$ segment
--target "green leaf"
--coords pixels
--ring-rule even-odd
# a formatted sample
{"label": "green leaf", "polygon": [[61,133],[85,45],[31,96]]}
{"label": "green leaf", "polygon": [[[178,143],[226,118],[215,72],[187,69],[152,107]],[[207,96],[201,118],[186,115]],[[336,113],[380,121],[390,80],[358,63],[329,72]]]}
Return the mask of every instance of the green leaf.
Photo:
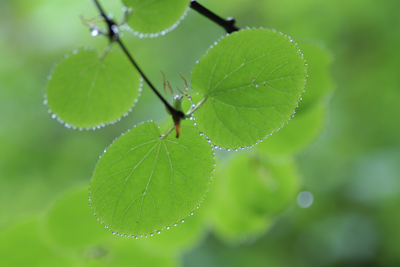
{"label": "green leaf", "polygon": [[117,121],[125,114],[130,111],[140,94],[140,75],[123,54],[119,53],[109,53],[104,59],[100,59],[97,52],[84,49],[75,49],[72,53],[66,56],[56,67],[50,76],[46,88],[46,97],[45,101],[53,114],[53,118],[57,118],[68,127],[89,128],[95,128]]}
{"label": "green leaf", "polygon": [[241,206],[237,206],[235,201],[231,201],[229,197],[228,199],[219,205],[216,210],[216,215],[214,218],[214,226],[213,228],[214,232],[221,240],[230,245],[234,245],[253,242],[265,233],[272,224],[273,220],[273,217],[261,216],[253,211]]}
{"label": "green leaf", "polygon": [[111,252],[113,257],[110,259],[99,261],[100,264],[88,264],[88,266],[131,266],[146,266],[169,267],[177,267],[182,266],[180,257],[174,253],[163,253],[160,251],[146,251],[135,239],[127,238],[121,238],[113,247],[110,252]]}
{"label": "green leaf", "polygon": [[183,224],[179,225],[179,227],[171,227],[165,231],[150,238],[138,240],[137,241],[140,246],[147,246],[149,250],[153,251],[157,249],[161,251],[176,252],[188,251],[192,249],[200,243],[205,237],[207,232],[203,218],[199,216],[197,210],[194,215],[187,218]]}
{"label": "green leaf", "polygon": [[54,251],[52,247],[48,246],[43,242],[41,233],[38,230],[39,226],[38,225],[37,219],[30,219],[25,221],[20,222],[0,231],[0,251],[1,265],[9,267],[32,266],[32,267],[36,266],[40,267],[47,266],[73,266],[70,260],[57,255]]}
{"label": "green leaf", "polygon": [[63,247],[70,248],[83,248],[90,245],[95,244],[104,239],[108,233],[104,228],[100,226],[93,215],[87,202],[88,198],[87,185],[85,188],[70,190],[59,200],[53,206],[49,211],[46,218],[46,224],[47,232],[52,242]]}
{"label": "green leaf", "polygon": [[299,102],[299,107],[298,111],[312,107],[316,102],[320,101],[326,101],[333,92],[334,88],[334,84],[331,77],[330,66],[333,60],[333,56],[325,49],[320,49],[317,45],[309,44],[301,44],[301,50],[307,60],[308,67],[307,71],[308,75],[306,88],[302,101]]}
{"label": "green leaf", "polygon": [[245,155],[239,155],[233,159],[227,167],[225,171],[216,172],[214,179],[215,185],[212,189],[210,196],[214,203],[213,223],[216,234],[228,243],[240,243],[253,240],[265,232],[269,227],[275,215],[285,210],[290,204],[294,202],[299,190],[300,182],[296,167],[291,159],[285,159],[278,164],[265,159],[261,159]]}
{"label": "green leaf", "polygon": [[334,88],[330,73],[329,67],[333,57],[325,50],[311,44],[302,44],[302,50],[307,58],[307,62],[309,66],[307,71],[309,76],[307,80],[306,92],[303,95],[303,100],[299,103],[299,107],[296,111],[296,115],[290,120],[290,123],[280,130],[279,134],[271,136],[256,146],[257,149],[269,154],[285,154],[290,153],[295,154],[300,152],[312,144],[321,134],[325,127],[327,114],[327,101]]}
{"label": "green leaf", "polygon": [[161,36],[177,27],[179,21],[183,19],[185,11],[188,9],[189,1],[187,0],[122,0],[123,4],[132,9],[132,13],[126,23],[135,31],[142,33],[156,33],[160,32]]}
{"label": "green leaf", "polygon": [[272,215],[282,211],[291,203],[295,200],[299,190],[300,182],[296,166],[292,159],[288,158],[276,163],[270,160],[244,155],[234,159],[230,164],[225,174],[227,178],[227,190],[236,200],[238,204],[250,209],[259,214],[263,214]]}
{"label": "green leaf", "polygon": [[148,122],[137,126],[113,142],[113,143],[101,157],[95,168],[91,184],[90,194],[93,211],[103,224],[112,231],[122,235],[145,236],[155,234],[166,227],[170,227],[184,219],[201,203],[209,187],[210,179],[214,163],[213,153],[210,145],[203,136],[200,136],[197,127],[181,125],[181,137],[178,139],[172,134],[165,138],[160,138],[160,133],[156,123]]}
{"label": "green leaf", "polygon": [[[133,266],[145,266],[174,267],[181,266],[180,259],[175,253],[168,252],[160,250],[159,251],[155,250],[150,251],[138,240],[130,238],[110,236],[105,242],[87,248],[74,257],[75,262],[69,266],[101,267],[108,266],[128,267]],[[149,240],[150,239],[142,239],[144,240]]]}
{"label": "green leaf", "polygon": [[321,134],[325,128],[327,115],[327,101],[321,101],[304,110],[302,110],[295,115],[286,126],[281,129],[278,134],[272,135],[254,147],[259,150],[269,154],[286,154],[290,153],[295,154],[301,152],[313,143]]}
{"label": "green leaf", "polygon": [[201,108],[195,114],[199,130],[205,133],[212,141],[214,145],[227,148],[236,148],[254,145],[259,140],[279,129],[293,114],[304,88],[306,75],[306,68],[305,61],[297,46],[290,38],[272,30],[264,29],[248,29],[233,33],[225,37],[213,47],[207,53],[194,68],[191,76],[192,86],[194,90],[205,95],[207,99]]}

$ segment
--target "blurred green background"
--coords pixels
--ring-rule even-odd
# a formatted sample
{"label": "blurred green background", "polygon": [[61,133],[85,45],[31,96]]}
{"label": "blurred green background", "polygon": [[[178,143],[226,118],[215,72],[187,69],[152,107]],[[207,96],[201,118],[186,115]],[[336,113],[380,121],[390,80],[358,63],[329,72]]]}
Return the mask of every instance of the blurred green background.
{"label": "blurred green background", "polygon": [[[301,0],[262,1],[256,0],[203,0],[199,2],[223,17],[234,16],[239,27],[249,26],[273,28],[291,36],[309,55],[310,72],[309,83],[313,83],[311,58],[324,65],[313,70],[315,77],[325,76],[320,82],[330,90],[336,88],[328,103],[327,119],[321,119],[318,135],[311,138],[313,142],[293,153],[281,155],[259,154],[256,148],[244,152],[216,153],[218,166],[210,191],[201,208],[183,224],[156,237],[136,240],[114,236],[95,220],[88,205],[87,192],[92,171],[99,156],[112,140],[138,123],[152,119],[161,124],[167,117],[164,108],[146,86],[133,112],[119,123],[94,131],[71,131],[51,118],[42,102],[46,78],[53,64],[74,48],[89,45],[102,50],[107,43],[105,38],[93,38],[80,20],[79,14],[89,18],[97,14],[90,0],[52,1],[0,0],[0,251],[1,266],[344,266],[400,266],[400,260],[400,138],[400,104],[400,55],[397,51],[400,45],[398,12],[400,5],[398,0],[375,1],[371,0]],[[212,43],[224,35],[223,29],[191,10],[177,29],[163,37],[142,40],[125,33],[124,40],[139,64],[158,88],[162,88],[162,70],[172,85],[183,85],[178,73],[188,78],[192,68]],[[262,191],[251,194],[259,185],[239,179],[241,190],[237,190],[229,173],[229,165],[240,166],[236,173],[251,167],[244,175],[257,176],[255,169],[268,170],[282,185],[275,195],[269,196],[267,206],[259,205],[259,199],[265,195]],[[300,207],[296,197],[302,191],[310,192],[314,199],[308,208]],[[104,8],[120,17],[120,1],[103,0]],[[306,107],[308,90],[307,86],[298,113]],[[327,58],[325,63],[319,62],[318,50]],[[246,165],[250,157],[260,164]],[[331,78],[325,72],[321,70],[329,69]],[[250,212],[250,206],[259,213]],[[312,44],[315,49],[305,48]]]}

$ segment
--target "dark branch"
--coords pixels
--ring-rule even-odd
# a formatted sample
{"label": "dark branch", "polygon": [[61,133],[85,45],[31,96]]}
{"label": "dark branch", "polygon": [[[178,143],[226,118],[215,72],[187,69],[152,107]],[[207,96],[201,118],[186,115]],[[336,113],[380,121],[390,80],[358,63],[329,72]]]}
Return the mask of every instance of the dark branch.
{"label": "dark branch", "polygon": [[228,18],[227,20],[223,19],[200,4],[195,1],[197,0],[192,0],[190,4],[190,7],[201,14],[202,15],[208,18],[216,23],[225,29],[227,33],[231,33],[240,29],[234,25],[236,21],[232,18]]}
{"label": "dark branch", "polygon": [[120,39],[118,33],[118,27],[116,23],[111,19],[107,17],[104,11],[97,0],[93,0],[95,4],[100,12],[101,16],[103,17],[106,22],[108,26],[110,42],[117,42],[125,54],[149,86],[158,97],[164,104],[172,115],[174,122],[180,119],[185,117],[184,113],[175,109],[162,97],[136,63]]}

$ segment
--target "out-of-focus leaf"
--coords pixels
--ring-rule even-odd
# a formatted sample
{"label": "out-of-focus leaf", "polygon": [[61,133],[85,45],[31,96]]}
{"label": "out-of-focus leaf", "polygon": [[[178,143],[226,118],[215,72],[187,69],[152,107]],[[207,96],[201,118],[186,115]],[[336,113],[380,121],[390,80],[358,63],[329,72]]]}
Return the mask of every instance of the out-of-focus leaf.
{"label": "out-of-focus leaf", "polygon": [[87,185],[83,188],[71,190],[55,203],[53,207],[48,212],[46,220],[46,229],[51,241],[58,245],[69,248],[83,248],[97,243],[105,238],[110,233],[97,222],[88,204],[88,194]]}

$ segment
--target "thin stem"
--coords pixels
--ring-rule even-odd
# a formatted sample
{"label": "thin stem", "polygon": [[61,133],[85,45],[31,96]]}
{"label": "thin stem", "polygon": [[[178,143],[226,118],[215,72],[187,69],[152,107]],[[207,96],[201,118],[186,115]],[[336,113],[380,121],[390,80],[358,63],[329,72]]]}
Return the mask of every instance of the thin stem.
{"label": "thin stem", "polygon": [[195,107],[191,108],[190,109],[187,113],[186,111],[185,118],[186,118],[190,117],[196,110],[204,104],[207,99],[207,97],[204,98],[195,105]]}
{"label": "thin stem", "polygon": [[120,46],[123,51],[138,71],[145,81],[150,87],[154,92],[167,107],[170,112],[172,113],[177,112],[161,95],[155,88],[152,84],[144,74],[134,60],[120,39],[118,38],[116,41]]}
{"label": "thin stem", "polygon": [[169,135],[175,127],[175,125],[174,125],[170,127],[166,133],[161,136],[160,135],[160,139],[164,139],[169,136]]}
{"label": "thin stem", "polygon": [[109,30],[109,37],[111,42],[117,42],[125,54],[149,86],[158,97],[164,104],[172,115],[174,121],[181,118],[184,118],[184,113],[173,108],[161,95],[155,88],[134,60],[120,39],[118,33],[118,28],[115,22],[111,19],[107,17],[104,11],[97,0],[93,0],[101,15],[105,20],[108,26]]}
{"label": "thin stem", "polygon": [[228,34],[229,34],[240,29],[234,25],[236,21],[232,18],[228,18],[228,20],[226,20],[220,17],[203,6],[194,0],[192,0],[190,4],[190,7],[201,14],[202,15],[208,18],[219,25],[225,29]]}

